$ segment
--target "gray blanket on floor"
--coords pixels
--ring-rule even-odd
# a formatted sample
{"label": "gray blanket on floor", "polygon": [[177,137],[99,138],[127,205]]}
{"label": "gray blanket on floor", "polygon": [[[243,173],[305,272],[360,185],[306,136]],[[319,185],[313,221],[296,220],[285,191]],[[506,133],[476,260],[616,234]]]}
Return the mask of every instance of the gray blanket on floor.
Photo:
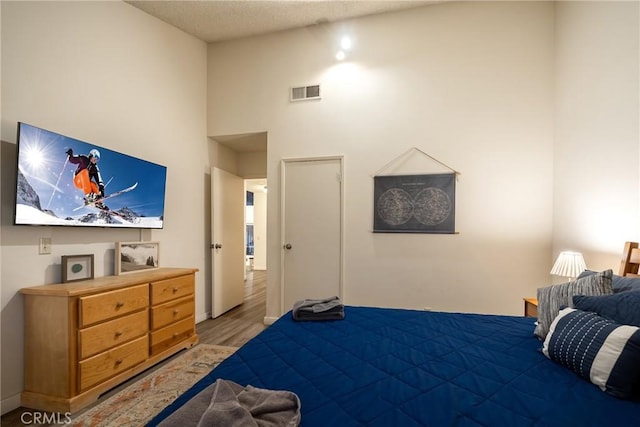
{"label": "gray blanket on floor", "polygon": [[307,299],[295,302],[293,307],[292,314],[294,320],[339,320],[344,319],[344,306],[338,297],[334,296],[326,299]]}
{"label": "gray blanket on floor", "polygon": [[169,426],[184,427],[188,426],[245,427],[253,426],[264,427],[297,427],[300,423],[300,401],[297,395],[289,391],[271,390],[257,388],[250,385],[244,387],[231,381],[218,379],[215,383],[204,389],[174,413],[159,424],[161,426]]}

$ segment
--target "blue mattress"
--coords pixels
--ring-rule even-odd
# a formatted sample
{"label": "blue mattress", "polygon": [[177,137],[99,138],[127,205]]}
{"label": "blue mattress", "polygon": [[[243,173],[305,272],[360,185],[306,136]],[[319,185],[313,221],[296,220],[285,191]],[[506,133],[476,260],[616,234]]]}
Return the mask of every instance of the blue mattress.
{"label": "blue mattress", "polygon": [[577,425],[584,426],[640,426],[640,404],[611,397],[570,371],[549,360],[539,350],[542,344],[533,336],[534,318],[375,308],[345,307],[345,320],[317,322],[295,322],[288,313],[232,355],[152,420],[149,425],[155,425],[218,378],[262,388],[288,390],[297,394],[301,401],[302,426],[318,426],[539,426]]}

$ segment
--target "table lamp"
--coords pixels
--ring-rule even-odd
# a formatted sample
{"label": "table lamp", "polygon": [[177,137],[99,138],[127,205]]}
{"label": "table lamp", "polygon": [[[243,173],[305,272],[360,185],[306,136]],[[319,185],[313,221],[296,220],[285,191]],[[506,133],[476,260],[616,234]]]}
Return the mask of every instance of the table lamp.
{"label": "table lamp", "polygon": [[559,255],[552,268],[549,274],[567,277],[571,280],[575,279],[581,273],[587,268],[583,257],[581,253],[569,251],[562,251]]}

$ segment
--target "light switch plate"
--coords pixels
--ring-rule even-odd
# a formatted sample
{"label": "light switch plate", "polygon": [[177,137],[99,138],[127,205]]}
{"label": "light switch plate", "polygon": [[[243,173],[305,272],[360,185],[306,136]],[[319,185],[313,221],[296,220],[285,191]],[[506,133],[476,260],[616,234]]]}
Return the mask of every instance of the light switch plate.
{"label": "light switch plate", "polygon": [[51,254],[51,248],[52,242],[50,237],[42,237],[41,239],[40,237],[39,248],[39,254]]}

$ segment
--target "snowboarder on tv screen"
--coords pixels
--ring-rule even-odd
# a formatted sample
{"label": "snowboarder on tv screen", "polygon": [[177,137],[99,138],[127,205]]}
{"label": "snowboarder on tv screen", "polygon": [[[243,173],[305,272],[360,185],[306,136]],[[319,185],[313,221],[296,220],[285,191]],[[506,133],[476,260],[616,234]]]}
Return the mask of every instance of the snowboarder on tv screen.
{"label": "snowboarder on tv screen", "polygon": [[70,147],[66,152],[69,162],[78,165],[74,173],[73,181],[75,186],[84,192],[84,199],[85,203],[95,203],[97,206],[101,204],[100,200],[104,197],[104,186],[97,163],[100,159],[100,152],[96,149],[91,149],[88,155],[74,155],[73,151]]}

